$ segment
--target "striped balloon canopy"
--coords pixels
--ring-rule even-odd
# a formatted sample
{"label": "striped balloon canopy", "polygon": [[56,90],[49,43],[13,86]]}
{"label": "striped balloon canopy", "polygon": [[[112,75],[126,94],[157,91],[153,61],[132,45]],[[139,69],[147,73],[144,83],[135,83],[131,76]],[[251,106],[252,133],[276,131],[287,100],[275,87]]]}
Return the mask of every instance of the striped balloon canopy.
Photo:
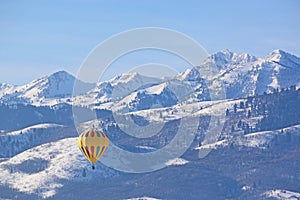
{"label": "striped balloon canopy", "polygon": [[82,132],[78,139],[78,146],[81,151],[84,155],[92,164],[92,168],[95,169],[94,164],[96,162],[103,156],[107,149],[109,145],[109,139],[107,135],[100,131],[96,130],[89,130]]}

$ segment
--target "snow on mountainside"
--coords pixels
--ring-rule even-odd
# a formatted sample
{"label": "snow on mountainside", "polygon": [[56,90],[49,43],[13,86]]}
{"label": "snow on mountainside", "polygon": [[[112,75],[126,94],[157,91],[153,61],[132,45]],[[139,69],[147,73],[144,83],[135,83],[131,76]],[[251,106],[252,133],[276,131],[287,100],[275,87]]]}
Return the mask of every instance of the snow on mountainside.
{"label": "snow on mountainside", "polygon": [[85,181],[91,179],[115,176],[116,172],[108,168],[98,164],[96,170],[91,171],[90,163],[82,155],[76,144],[77,144],[77,138],[67,138],[55,142],[43,144],[43,145],[32,148],[17,155],[6,161],[0,163],[0,184],[8,184],[10,187],[25,193],[34,193],[39,195],[40,197],[45,198],[55,195],[57,189],[63,186],[63,181],[69,180],[80,181]]}
{"label": "snow on mountainside", "polygon": [[13,84],[0,83],[0,97],[4,96],[4,94],[5,96],[7,92],[13,91],[16,86],[12,85]]}
{"label": "snow on mountainside", "polygon": [[107,81],[97,83],[96,87],[92,89],[85,94],[79,96],[74,98],[74,104],[79,105],[89,105],[93,104],[97,105],[117,100],[126,96],[138,89],[145,87],[154,85],[162,82],[162,80],[158,78],[147,77],[135,72],[125,73],[115,77]]}
{"label": "snow on mountainside", "polygon": [[[300,72],[299,68],[295,68],[295,66],[300,66],[300,59],[292,55],[281,50],[275,50],[268,56],[264,59],[259,59],[256,61],[247,63],[243,69],[233,72],[238,74],[236,79],[228,88],[227,94],[231,97],[237,98],[244,97],[252,95],[259,95],[265,92],[270,92],[274,90],[283,88],[287,88],[293,85],[299,86],[300,80]],[[274,60],[278,60],[275,63]],[[280,61],[277,59],[280,58]]]}
{"label": "snow on mountainside", "polygon": [[261,196],[274,199],[279,200],[299,200],[300,198],[300,193],[296,192],[294,192],[286,190],[281,190],[277,189],[275,190],[271,190],[266,192]]}
{"label": "snow on mountainside", "polygon": [[217,142],[200,146],[195,148],[195,150],[210,149],[218,149],[226,147],[230,145],[241,146],[245,147],[254,148],[266,149],[274,139],[275,138],[280,136],[283,137],[289,135],[293,135],[293,137],[300,137],[300,125],[295,125],[297,126],[293,126],[286,128],[282,129],[273,131],[269,131],[257,132],[245,135],[241,135],[237,137],[233,137],[229,139],[217,141]]}
{"label": "snow on mountainside", "polygon": [[223,50],[212,55],[205,60],[200,66],[189,69],[181,73],[176,77],[180,80],[191,82],[195,90],[195,94],[199,96],[200,99],[207,99],[208,93],[205,93],[204,85],[205,87],[205,82],[201,77],[200,70],[201,66],[214,66],[218,70],[216,78],[223,80],[227,98],[239,98],[256,95],[282,88],[287,88],[293,85],[300,86],[300,58],[281,50],[275,50],[265,58],[257,58],[248,54],[239,54],[231,52],[227,50]]}
{"label": "snow on mountainside", "polygon": [[246,95],[243,90],[241,82],[250,82],[253,80],[244,80],[244,74],[247,74],[251,68],[251,65],[259,60],[254,56],[247,54],[239,54],[231,52],[228,50],[224,50],[214,54],[209,57],[201,64],[191,69],[188,69],[184,72],[181,73],[176,77],[180,80],[186,81],[190,82],[193,88],[195,88],[194,97],[190,97],[192,102],[202,100],[209,100],[209,93],[206,88],[206,81],[202,78],[201,69],[204,66],[214,68],[218,71],[216,71],[217,76],[210,78],[213,79],[218,79],[222,80],[226,91],[227,98],[231,98],[242,97],[248,96],[249,92]]}
{"label": "snow on mountainside", "polygon": [[191,69],[188,69],[184,72],[178,75],[178,78],[181,80],[192,81],[201,80],[201,76],[200,69],[202,65],[210,66],[214,66],[219,71],[217,72],[218,76],[222,77],[226,76],[226,78],[223,78],[225,82],[229,82],[230,83],[234,81],[237,77],[231,77],[231,79],[225,75],[230,74],[237,69],[238,71],[242,70],[246,67],[248,63],[250,63],[254,62],[258,60],[257,58],[251,55],[247,54],[239,54],[231,52],[228,50],[224,50],[214,54],[209,57],[202,63],[198,66]]}
{"label": "snow on mountainside", "polygon": [[128,200],[158,200],[160,199],[149,197],[137,197],[139,198],[135,198],[125,199]]}
{"label": "snow on mountainside", "polygon": [[300,86],[300,59],[295,56],[281,50],[275,50],[269,55],[267,57],[259,66],[258,64],[258,69],[260,72],[258,76],[258,81],[256,89],[256,94],[260,94],[266,91],[267,92],[274,90],[274,89],[287,88],[293,85]]}
{"label": "snow on mountainside", "polygon": [[39,124],[37,125],[31,126],[24,129],[19,130],[5,133],[0,136],[0,146],[2,147],[0,153],[0,157],[11,157],[17,154],[22,152],[27,149],[49,142],[68,137],[72,137],[77,136],[73,129],[68,127],[56,124]]}
{"label": "snow on mountainside", "polygon": [[169,166],[175,165],[176,166],[184,165],[190,162],[186,160],[181,158],[175,158],[177,159],[170,160],[166,162],[166,165]]}
{"label": "snow on mountainside", "polygon": [[244,54],[233,53],[227,49],[225,50],[223,50],[214,54],[207,59],[205,60],[203,64],[209,64],[213,63],[217,68],[219,70],[224,70],[220,72],[223,73],[229,70],[239,66],[242,66],[250,62],[258,61],[256,60],[258,59],[254,56],[249,54],[244,53]]}
{"label": "snow on mountainside", "polygon": [[282,50],[278,49],[275,49],[266,59],[266,60],[274,62],[280,64],[281,66],[290,68],[294,69],[298,71],[300,70],[300,58],[296,56]]}
{"label": "snow on mountainside", "polygon": [[[72,96],[74,81],[75,83],[75,77],[64,71],[59,71],[51,75],[43,77],[33,81],[23,86],[11,87],[7,90],[7,89],[2,90],[2,96],[0,96],[4,101],[9,102],[22,102],[31,104],[35,105],[39,105],[44,103],[52,99],[69,98]],[[81,93],[84,93],[93,88],[95,84],[86,83],[79,81],[80,88],[82,88]]]}
{"label": "snow on mountainside", "polygon": [[[253,97],[241,98],[295,85],[300,86],[300,58],[280,50],[275,50],[264,59],[245,54],[239,54],[224,50],[209,57],[201,64],[177,75],[174,79],[168,80],[146,77],[136,73],[127,73],[97,84],[79,83],[86,88],[80,95],[72,97],[74,77],[63,71],[41,78],[23,86],[0,84],[0,100],[3,112],[0,112],[2,124],[0,128],[0,199],[35,199],[39,198],[68,199],[83,199],[89,197],[93,199],[156,199],[249,199],[268,198],[289,199],[298,198],[300,180],[299,165],[300,123],[291,119],[297,119],[298,113],[289,111],[298,110],[299,90],[293,89]],[[179,128],[183,126],[185,135],[190,133],[191,125],[183,123],[184,119],[195,118],[199,119],[197,134],[189,149],[179,158],[170,160],[165,163],[167,167],[154,172],[143,174],[133,174],[118,172],[97,162],[95,172],[77,147],[77,133],[71,122],[71,104],[109,111],[107,115],[101,115],[98,120],[87,121],[81,125],[82,129],[97,128],[107,133],[112,141],[123,149],[137,153],[157,151],[171,143]],[[216,65],[219,74],[214,78],[220,78],[226,87],[227,99],[208,101],[209,94],[206,88],[206,82],[201,77],[200,69],[202,65]],[[130,130],[129,118],[140,126],[151,124],[164,124],[156,135],[143,139],[130,137],[120,127],[127,125]],[[212,140],[205,140],[207,127],[214,125],[222,125],[225,120],[222,133]],[[42,118],[29,125],[38,124],[15,131],[18,121],[34,120],[29,113],[35,113]],[[124,117],[125,121],[117,121],[111,111],[121,111],[120,116]],[[208,156],[202,159],[197,158],[200,151],[212,150]],[[34,104],[26,111],[27,105],[5,105],[14,103]],[[224,119],[210,120],[214,116],[221,116],[220,113],[224,114]],[[6,118],[12,122],[12,126],[4,127]],[[51,118],[58,119],[54,122],[67,125],[49,124]],[[61,123],[69,117],[71,123]],[[38,105],[51,105],[48,109]],[[274,128],[274,123],[282,126]],[[278,109],[272,108],[275,103]],[[282,113],[292,113],[286,116]]]}
{"label": "snow on mountainside", "polygon": [[[169,99],[171,104],[184,102],[189,103],[210,100],[209,92],[206,86],[207,80],[202,79],[201,71],[201,67],[206,66],[215,66],[217,75],[210,79],[219,79],[223,81],[226,92],[226,98],[241,98],[261,94],[282,88],[287,88],[293,85],[300,86],[300,58],[281,50],[275,50],[265,58],[257,58],[251,55],[234,53],[227,50],[223,50],[212,55],[199,65],[180,73],[171,80],[161,79],[143,76],[135,72],[127,73],[118,76],[110,80],[97,83],[96,85],[80,82],[80,88],[84,88],[80,95],[76,95],[72,98],[73,85],[75,80],[73,76],[63,71],[55,73],[50,76],[43,77],[23,86],[16,86],[5,84],[0,84],[0,101],[8,104],[17,103],[21,103],[37,105],[53,105],[65,102],[65,103],[92,107],[100,107],[106,109],[111,109],[111,102],[115,103],[120,101],[122,98],[131,96],[137,98],[135,101],[143,101],[143,98],[153,98],[146,107],[155,107],[159,98],[164,94],[163,100]],[[174,96],[174,87],[178,91],[185,91],[184,95],[176,95],[177,101],[171,96]],[[130,109],[135,110],[144,109],[145,106],[135,103],[136,107]],[[150,91],[158,87],[163,91],[158,94],[159,90],[154,93]],[[168,93],[167,89],[171,89]],[[153,86],[160,85],[156,87]]]}
{"label": "snow on mountainside", "polygon": [[[104,166],[100,162],[96,164],[96,171],[91,170],[91,166],[77,148],[77,138],[71,135],[66,138],[62,139],[68,132],[73,133],[74,129],[52,124],[43,124],[12,132],[1,132],[1,139],[3,135],[6,140],[15,141],[15,144],[2,141],[9,146],[3,148],[8,149],[16,146],[17,141],[25,141],[32,135],[42,140],[27,148],[18,154],[13,154],[11,158],[0,159],[0,198],[14,199],[15,195],[23,195],[18,199],[36,199],[40,198],[59,199],[84,199],[88,197],[92,199],[125,199],[138,197],[145,198],[153,197],[162,199],[257,199],[254,195],[260,195],[268,190],[288,187],[292,191],[297,191],[299,184],[300,177],[297,171],[299,158],[300,124],[274,131],[266,131],[251,133],[243,133],[230,131],[231,125],[235,125],[234,119],[240,119],[247,123],[257,120],[257,116],[254,115],[257,99],[252,98],[233,100],[231,99],[183,104],[177,104],[170,107],[136,111],[124,114],[133,118],[139,116],[151,122],[156,121],[163,121],[167,127],[162,134],[158,134],[157,143],[152,143],[148,141],[136,144],[125,138],[118,140],[119,132],[115,123],[110,116],[97,123],[100,129],[107,132],[113,142],[117,144],[125,140],[128,146],[121,146],[126,150],[133,150],[127,147],[131,145],[135,146],[144,152],[151,152],[160,149],[158,144],[167,144],[166,139],[176,132],[177,127],[176,122],[185,117],[197,116],[202,123],[199,127],[199,136],[201,136],[201,130],[205,125],[205,121],[209,122],[209,116],[215,115],[219,112],[225,113],[225,109],[229,109],[229,113],[226,117],[224,131],[228,137],[220,137],[216,143],[207,144],[199,143],[200,138],[195,141],[182,157],[166,161],[167,167],[154,172],[143,174],[129,174],[115,171]],[[143,91],[148,95],[157,95],[162,93],[166,85],[163,83],[149,87],[143,88],[138,91]],[[280,92],[255,98],[268,99],[268,105],[278,101],[275,97],[291,94],[299,95],[299,91]],[[200,148],[213,149],[207,157],[201,159],[197,158]],[[84,124],[86,129],[90,127],[90,121]],[[254,116],[245,115],[250,110]],[[239,105],[234,112],[234,104]],[[241,102],[244,102],[244,108],[241,108]],[[240,195],[250,195],[246,198]],[[187,128],[185,134],[190,133]],[[54,140],[46,140],[50,137]],[[199,144],[201,147],[195,149]],[[263,175],[269,173],[267,177]],[[31,145],[30,141],[27,145]]]}
{"label": "snow on mountainside", "polygon": [[[161,84],[148,87],[145,89],[141,89],[137,91],[132,93],[124,98],[119,102],[115,106],[114,110],[127,110],[132,111],[147,110],[151,108],[156,108],[169,107],[174,105],[178,103],[180,97],[182,98],[185,96],[181,95],[177,96],[176,93],[174,83],[170,82],[165,82]],[[183,93],[184,91],[185,90],[180,91]],[[180,89],[180,86],[179,88],[176,89]]]}

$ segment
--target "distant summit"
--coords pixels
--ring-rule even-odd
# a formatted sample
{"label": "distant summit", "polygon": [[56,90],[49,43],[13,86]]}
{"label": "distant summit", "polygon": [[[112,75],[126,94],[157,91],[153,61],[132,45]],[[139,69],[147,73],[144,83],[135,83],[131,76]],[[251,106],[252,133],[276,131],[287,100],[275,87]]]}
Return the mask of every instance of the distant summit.
{"label": "distant summit", "polygon": [[[48,99],[58,99],[62,98],[71,97],[73,92],[73,88],[76,78],[72,75],[65,71],[58,71],[48,76],[42,77],[22,86],[6,87],[0,94],[2,94],[2,98],[7,101],[11,103],[13,102],[26,103],[37,105],[44,102]],[[86,83],[79,81],[79,84],[81,84],[81,87],[86,89],[83,91],[83,93],[89,90],[95,86],[92,84]]]}
{"label": "distant summit", "polygon": [[[236,53],[226,49],[215,53],[210,56],[197,66],[186,70],[178,74],[173,78],[168,80],[145,76],[135,72],[125,73],[106,81],[99,82],[95,84],[85,83],[77,79],[72,75],[65,71],[59,71],[47,76],[42,77],[22,86],[17,86],[6,84],[0,84],[0,101],[9,104],[54,105],[61,103],[73,104],[85,106],[105,105],[107,109],[111,109],[112,103],[116,102],[123,98],[135,97],[134,99],[128,100],[126,106],[132,110],[137,110],[144,108],[157,107],[157,104],[170,105],[180,103],[182,99],[187,102],[198,102],[210,99],[209,92],[206,85],[207,80],[204,80],[200,70],[202,66],[211,67],[217,70],[215,77],[210,77],[213,79],[219,79],[223,81],[225,92],[226,90],[226,98],[241,98],[261,94],[275,90],[279,88],[287,88],[293,85],[300,86],[300,58],[282,50],[277,49],[272,52],[265,58],[258,58],[252,55],[245,53]],[[180,100],[175,98],[172,90],[177,88],[183,92],[185,97]],[[75,81],[80,90],[77,94],[73,94],[73,89]],[[163,88],[160,93],[146,92],[153,91],[153,88]],[[188,85],[193,91],[183,89]],[[148,105],[143,105],[146,101]]]}
{"label": "distant summit", "polygon": [[279,49],[277,49],[272,52],[272,53],[267,56],[266,60],[272,62],[274,62],[282,66],[283,67],[290,68],[295,70],[300,71],[300,58],[292,54]]}

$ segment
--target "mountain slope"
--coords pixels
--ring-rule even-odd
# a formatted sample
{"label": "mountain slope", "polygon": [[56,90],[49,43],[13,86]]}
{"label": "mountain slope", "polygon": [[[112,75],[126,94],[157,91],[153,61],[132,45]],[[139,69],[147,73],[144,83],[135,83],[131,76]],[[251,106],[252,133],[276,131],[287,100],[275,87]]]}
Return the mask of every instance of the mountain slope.
{"label": "mountain slope", "polygon": [[85,94],[79,96],[74,98],[74,104],[79,105],[97,105],[109,102],[117,101],[132,93],[139,89],[141,89],[145,87],[154,85],[162,82],[162,80],[158,78],[155,78],[144,76],[135,72],[125,73],[115,77],[107,81],[97,83],[96,87],[92,89]]}
{"label": "mountain slope", "polygon": [[[8,103],[17,102],[21,102],[28,103],[34,105],[39,105],[45,103],[49,100],[53,99],[70,98],[73,92],[73,86],[75,81],[75,77],[64,71],[58,71],[49,76],[46,76],[39,79],[33,81],[23,86],[14,87],[13,90],[10,86],[9,90],[5,89],[3,90],[7,92],[2,92],[2,96],[0,96],[1,99]],[[87,83],[81,82],[83,81],[78,81],[78,83],[82,89],[81,94],[86,92],[95,86],[93,84]]]}
{"label": "mountain slope", "polygon": [[63,139],[56,142],[48,143],[33,148],[23,152],[6,161],[0,163],[0,184],[8,184],[10,187],[22,192],[30,194],[33,193],[43,198],[47,198],[55,195],[56,189],[63,186],[63,181],[70,180],[84,181],[86,180],[106,177],[115,176],[116,172],[101,165],[97,165],[97,169],[95,171],[91,171],[90,165],[81,153],[77,146],[77,138],[66,138],[68,139]]}
{"label": "mountain slope", "polygon": [[205,89],[205,80],[202,79],[200,69],[203,66],[212,66],[218,70],[215,79],[219,79],[223,81],[224,86],[226,90],[226,98],[241,98],[249,96],[259,95],[265,92],[270,92],[277,89],[283,88],[287,88],[293,85],[300,86],[300,58],[281,50],[275,50],[265,58],[257,58],[248,54],[239,54],[231,52],[227,50],[223,50],[212,55],[205,60],[200,66],[189,69],[177,76],[178,79],[184,81],[189,81],[195,90],[193,95],[197,97],[198,101],[208,99],[208,93]]}
{"label": "mountain slope", "polygon": [[62,125],[54,124],[40,124],[32,126],[19,130],[10,132],[0,135],[0,146],[2,147],[0,153],[0,157],[4,158],[8,158],[16,155],[30,148],[46,143],[53,141],[56,141],[63,138],[72,137],[76,136],[75,130],[71,128]]}
{"label": "mountain slope", "polygon": [[[199,65],[180,73],[174,78],[171,81],[144,76],[137,73],[126,73],[107,81],[100,82],[96,85],[85,83],[79,81],[79,87],[84,89],[72,99],[73,85],[76,78],[66,72],[62,71],[53,74],[33,81],[23,86],[16,86],[5,84],[0,84],[0,101],[6,104],[12,104],[53,105],[61,103],[65,103],[92,107],[97,106],[104,108],[111,109],[111,103],[115,104],[125,97],[134,95],[134,93],[143,93],[148,88],[162,84],[170,84],[173,80],[182,89],[187,89],[190,91],[184,94],[185,99],[178,99],[177,103],[190,103],[209,100],[209,92],[206,85],[208,80],[204,80],[201,71],[201,67],[206,66],[206,67],[213,66],[216,68],[216,76],[210,78],[222,80],[226,91],[226,98],[242,98],[261,94],[282,88],[287,88],[294,85],[300,86],[300,58],[282,50],[275,50],[269,54],[266,58],[257,58],[251,55],[234,53],[227,50],[223,50],[212,55]],[[167,99],[174,99],[174,92],[169,92]],[[155,100],[151,100],[152,104],[147,107],[155,106]],[[142,95],[136,100],[138,101],[147,96]],[[131,110],[140,110],[137,107]],[[157,94],[156,98],[162,97]]]}
{"label": "mountain slope", "polygon": [[[136,197],[154,197],[158,199],[257,199],[268,199],[270,191],[276,189],[282,191],[294,191],[293,195],[299,193],[300,180],[299,171],[300,132],[299,121],[299,92],[296,88],[242,99],[228,99],[224,100],[190,103],[179,103],[169,107],[147,109],[124,113],[125,118],[130,117],[151,123],[158,120],[166,125],[154,136],[150,138],[140,139],[129,136],[118,127],[122,125],[118,123],[109,115],[99,120],[85,123],[85,129],[95,128],[102,130],[107,133],[113,143],[125,150],[137,153],[149,153],[162,148],[172,141],[185,117],[197,117],[200,123],[195,138],[189,149],[179,158],[166,162],[165,168],[149,173],[134,174],[119,172],[104,166],[100,163],[96,163],[97,170],[93,171],[88,162],[80,152],[76,144],[77,138],[71,135],[73,128],[52,124],[42,124],[11,132],[1,132],[2,144],[7,144],[4,149],[12,149],[16,146],[7,140],[23,142],[28,148],[17,148],[23,151],[9,155],[13,157],[0,159],[0,198],[13,199],[36,199],[40,198],[57,199],[126,199]],[[214,142],[204,143],[204,139],[211,116],[226,112],[225,122],[222,133]],[[161,83],[139,89],[131,94],[140,93],[144,95],[160,95],[171,86],[165,83]],[[205,158],[199,158],[199,150],[207,148],[213,149]],[[57,111],[65,112],[65,106],[58,105],[53,107]],[[191,123],[185,129],[184,134],[190,134]],[[34,135],[37,140],[28,141],[29,135]],[[221,125],[221,120],[214,123]],[[111,156],[108,151],[104,156]],[[114,159],[122,160],[115,155]],[[64,138],[65,134],[72,138]]]}

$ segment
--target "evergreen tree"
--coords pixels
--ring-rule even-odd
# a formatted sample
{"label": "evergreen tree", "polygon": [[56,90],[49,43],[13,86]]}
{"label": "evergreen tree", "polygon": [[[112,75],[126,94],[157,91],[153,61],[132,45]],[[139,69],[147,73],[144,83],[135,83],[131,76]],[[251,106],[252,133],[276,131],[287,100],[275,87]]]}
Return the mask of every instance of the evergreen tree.
{"label": "evergreen tree", "polygon": [[240,103],[240,108],[243,109],[244,109],[244,102],[242,100]]}
{"label": "evergreen tree", "polygon": [[242,122],[243,121],[239,120],[237,127],[240,128],[242,127]]}
{"label": "evergreen tree", "polygon": [[290,91],[296,91],[296,86],[294,85],[290,87]]}
{"label": "evergreen tree", "polygon": [[248,110],[247,117],[250,118],[251,116],[251,112],[252,111]]}
{"label": "evergreen tree", "polygon": [[237,111],[237,104],[234,104],[234,113],[238,112]]}
{"label": "evergreen tree", "polygon": [[257,185],[255,181],[253,184],[253,187],[254,189],[257,188]]}
{"label": "evergreen tree", "polygon": [[227,107],[226,112],[226,116],[229,116],[229,109]]}
{"label": "evergreen tree", "polygon": [[250,132],[250,128],[248,123],[246,123],[244,129],[244,134],[248,134]]}

